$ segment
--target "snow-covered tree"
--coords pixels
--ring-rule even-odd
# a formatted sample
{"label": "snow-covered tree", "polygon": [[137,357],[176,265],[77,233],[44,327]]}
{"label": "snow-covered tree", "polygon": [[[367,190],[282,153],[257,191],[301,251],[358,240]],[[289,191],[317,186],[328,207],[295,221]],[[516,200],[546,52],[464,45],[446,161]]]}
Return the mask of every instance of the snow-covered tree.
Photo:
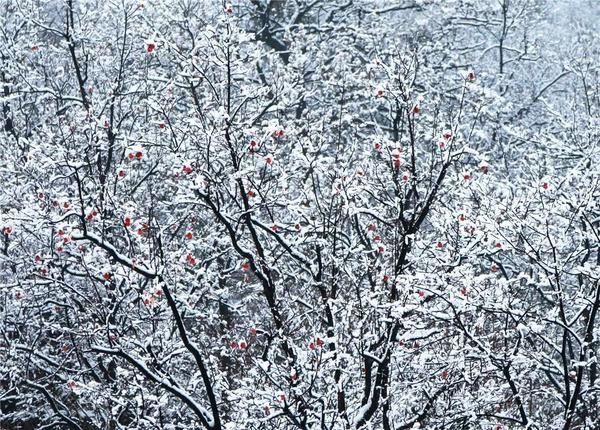
{"label": "snow-covered tree", "polygon": [[600,306],[598,149],[599,123],[598,4],[573,0],[580,13],[555,0],[484,0],[358,1],[294,0],[117,2],[0,0],[1,155],[0,178],[0,424],[3,428],[168,429],[589,429],[598,428],[598,310]]}

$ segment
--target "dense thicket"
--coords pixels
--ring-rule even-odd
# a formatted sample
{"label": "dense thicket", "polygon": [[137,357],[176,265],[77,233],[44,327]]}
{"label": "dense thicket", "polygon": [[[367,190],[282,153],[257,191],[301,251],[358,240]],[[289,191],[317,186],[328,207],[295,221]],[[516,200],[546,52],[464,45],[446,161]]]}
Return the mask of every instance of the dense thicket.
{"label": "dense thicket", "polygon": [[600,291],[599,123],[600,101],[600,6],[595,0],[311,0],[187,1],[0,0],[0,427],[7,429],[215,429],[595,429],[600,428],[598,354]]}

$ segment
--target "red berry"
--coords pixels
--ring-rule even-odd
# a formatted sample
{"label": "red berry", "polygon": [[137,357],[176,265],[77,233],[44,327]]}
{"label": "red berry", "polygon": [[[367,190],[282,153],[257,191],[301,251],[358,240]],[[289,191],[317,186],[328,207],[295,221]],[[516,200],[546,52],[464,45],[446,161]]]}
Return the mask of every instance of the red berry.
{"label": "red berry", "polygon": [[146,49],[148,53],[152,53],[156,48],[156,44],[152,42],[150,42],[146,44]]}
{"label": "red berry", "polygon": [[245,262],[244,264],[243,262],[242,269],[247,271],[248,270],[250,269],[250,264],[249,262]]}
{"label": "red berry", "polygon": [[103,273],[103,278],[107,281],[109,281],[111,278],[111,274],[110,272],[107,272]]}
{"label": "red berry", "polygon": [[370,231],[375,231],[376,229],[376,228],[375,224],[372,224],[372,223],[368,225],[367,230]]}
{"label": "red berry", "polygon": [[188,254],[187,258],[186,256],[186,260],[191,266],[195,266],[196,264],[196,260],[194,256],[190,254]]}
{"label": "red berry", "polygon": [[193,233],[190,231],[189,231],[185,234],[185,238],[189,240],[191,240],[193,237]]}
{"label": "red berry", "polygon": [[141,151],[137,151],[135,154],[135,158],[139,159],[138,160],[142,159],[143,155],[143,153]]}
{"label": "red berry", "polygon": [[118,171],[118,176],[122,178],[126,176],[126,171],[122,169]]}
{"label": "red berry", "polygon": [[126,227],[130,227],[132,224],[132,219],[130,217],[126,216],[123,221],[124,226]]}

